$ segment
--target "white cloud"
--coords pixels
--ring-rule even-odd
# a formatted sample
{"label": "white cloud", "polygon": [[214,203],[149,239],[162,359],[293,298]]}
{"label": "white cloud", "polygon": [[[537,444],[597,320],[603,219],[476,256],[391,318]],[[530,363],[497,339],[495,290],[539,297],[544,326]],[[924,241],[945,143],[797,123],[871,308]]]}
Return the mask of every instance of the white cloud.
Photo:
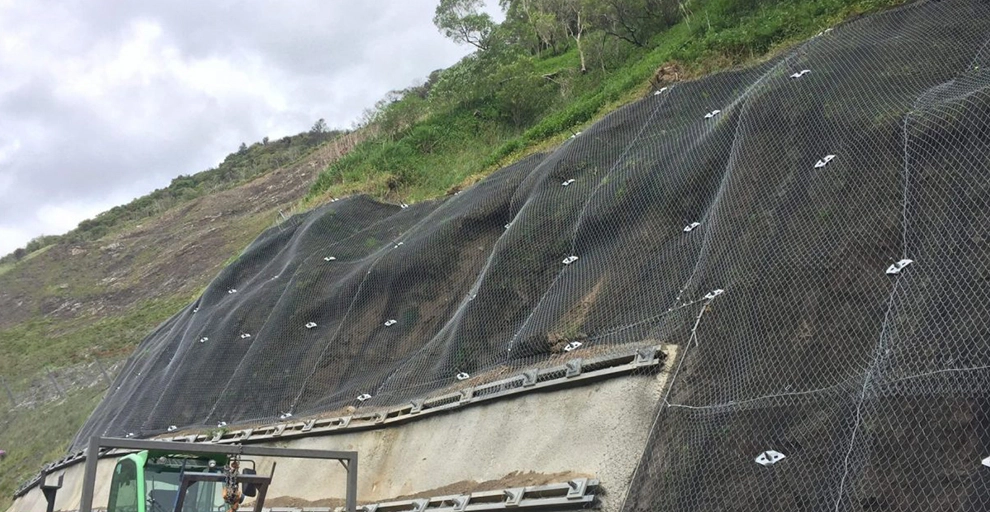
{"label": "white cloud", "polygon": [[73,203],[62,205],[44,205],[36,213],[38,220],[47,232],[62,232],[70,230],[78,224],[80,218],[87,218],[92,217],[106,209],[106,206],[95,205],[88,203]]}
{"label": "white cloud", "polygon": [[14,227],[0,226],[0,253],[7,254],[16,249],[24,245],[20,240],[30,240],[31,237],[28,231]]}
{"label": "white cloud", "polygon": [[172,177],[211,168],[241,143],[302,132],[322,117],[332,126],[346,127],[388,90],[405,87],[471,51],[442,38],[431,23],[436,0],[385,0],[374,2],[259,2],[242,5],[188,1],[117,2],[111,1],[44,3],[0,1],[0,122],[0,255],[38,235],[62,233],[96,213],[167,184]]}

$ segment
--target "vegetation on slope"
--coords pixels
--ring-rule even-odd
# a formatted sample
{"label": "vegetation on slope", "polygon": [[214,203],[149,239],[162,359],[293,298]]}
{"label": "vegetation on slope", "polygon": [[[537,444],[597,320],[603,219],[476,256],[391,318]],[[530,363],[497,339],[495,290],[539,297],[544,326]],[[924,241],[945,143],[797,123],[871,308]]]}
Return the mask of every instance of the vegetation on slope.
{"label": "vegetation on slope", "polygon": [[0,417],[0,431],[4,439],[18,444],[2,446],[9,454],[0,464],[0,510],[7,510],[18,485],[37,473],[43,463],[54,461],[64,456],[69,443],[79,429],[101,400],[105,390],[99,387],[70,391],[62,400],[43,407],[10,411]]}
{"label": "vegetation on slope", "polygon": [[432,73],[424,84],[391,93],[365,114],[364,122],[381,128],[378,135],[357,146],[349,155],[325,169],[310,191],[311,205],[330,197],[364,191],[385,200],[409,202],[450,193],[533,151],[559,143],[589,123],[617,107],[644,95],[649,89],[758,59],[852,16],[897,4],[903,0],[690,0],[680,3],[658,0],[501,0],[507,19],[497,26],[479,10],[479,0],[442,0],[435,21],[443,34],[479,49],[450,68]]}
{"label": "vegetation on slope", "polygon": [[[282,146],[290,151],[271,152],[275,143],[257,144],[225,159],[225,164],[241,164],[244,184],[206,185],[210,175],[198,176],[200,186],[218,188],[185,193],[192,199],[174,199],[174,206],[142,218],[136,205],[146,204],[147,198],[138,199],[106,227],[108,234],[90,241],[92,230],[78,238],[64,237],[0,268],[0,410],[0,446],[9,456],[0,463],[0,510],[7,509],[15,487],[35,474],[43,463],[55,460],[66,452],[69,442],[104,394],[105,385],[97,373],[98,384],[93,387],[65,386],[53,401],[30,403],[41,389],[49,387],[48,370],[60,376],[72,368],[91,366],[96,358],[107,368],[128,355],[149,331],[193,300],[213,277],[265,229],[278,222],[306,192],[320,169],[360,139],[360,133],[341,137],[317,136],[332,139],[302,154],[302,144]],[[6,389],[10,389],[21,405],[11,409]],[[269,155],[265,164],[259,156]]]}

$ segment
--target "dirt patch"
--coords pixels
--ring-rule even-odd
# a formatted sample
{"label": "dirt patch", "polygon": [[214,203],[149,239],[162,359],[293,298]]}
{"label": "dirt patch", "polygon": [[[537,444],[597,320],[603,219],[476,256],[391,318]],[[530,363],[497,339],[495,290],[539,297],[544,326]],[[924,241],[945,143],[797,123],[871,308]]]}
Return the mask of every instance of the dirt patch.
{"label": "dirt patch", "polygon": [[547,340],[551,348],[551,353],[560,354],[565,352],[565,347],[572,341],[586,340],[589,336],[581,330],[589,311],[597,300],[602,288],[605,277],[601,277],[596,284],[584,297],[559,319],[557,325],[547,336]]}
{"label": "dirt patch", "polygon": [[650,82],[653,87],[658,90],[663,87],[668,86],[686,79],[693,78],[689,73],[687,73],[682,65],[676,61],[670,61],[659,67],[651,78]]}

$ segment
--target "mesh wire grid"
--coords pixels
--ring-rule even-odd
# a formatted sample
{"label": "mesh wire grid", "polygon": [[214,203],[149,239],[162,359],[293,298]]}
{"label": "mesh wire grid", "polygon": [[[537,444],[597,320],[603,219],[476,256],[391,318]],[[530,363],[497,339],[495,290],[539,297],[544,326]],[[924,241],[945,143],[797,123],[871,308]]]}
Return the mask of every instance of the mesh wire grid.
{"label": "mesh wire grid", "polygon": [[[154,434],[172,425],[205,426],[396,404],[456,385],[456,376],[506,372],[561,360],[566,345],[581,342],[578,353],[651,343],[681,346],[648,443],[623,503],[628,510],[984,510],[990,506],[987,400],[988,324],[990,141],[990,4],[975,0],[920,2],[847,23],[756,66],[670,87],[611,114],[548,155],[534,155],[453,196],[404,208],[353,196],[301,214],[267,231],[215,279],[200,299],[149,335],[124,367],[109,394],[77,436],[75,449],[90,435]],[[907,258],[914,262],[890,275],[887,267]]]}

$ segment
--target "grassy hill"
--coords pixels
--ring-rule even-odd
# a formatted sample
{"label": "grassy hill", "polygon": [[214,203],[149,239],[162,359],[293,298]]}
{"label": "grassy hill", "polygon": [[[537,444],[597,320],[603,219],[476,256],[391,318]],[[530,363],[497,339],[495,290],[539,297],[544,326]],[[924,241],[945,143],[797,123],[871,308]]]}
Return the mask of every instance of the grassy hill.
{"label": "grassy hill", "polygon": [[513,42],[506,48],[490,48],[470,56],[451,68],[433,73],[424,85],[393,93],[368,113],[366,118],[382,129],[320,175],[309,194],[309,204],[318,204],[327,197],[362,192],[387,200],[415,201],[454,192],[525,155],[556,145],[618,107],[667,85],[763,59],[844,20],[898,4],[903,0],[772,0],[758,1],[700,0],[682,3],[675,17],[657,21],[658,27],[649,39],[635,44],[602,30],[586,32],[582,37],[585,71],[581,70],[582,56],[573,40],[563,40],[555,49],[526,50],[524,41],[503,36]]}
{"label": "grassy hill", "polygon": [[[127,356],[149,331],[184,306],[257,235],[282,219],[306,193],[318,172],[361,138],[360,134],[316,136],[306,147],[283,143],[282,152],[259,144],[230,157],[224,163],[245,162],[257,157],[269,163],[253,165],[241,178],[216,185],[217,170],[175,180],[184,184],[151,194],[87,222],[67,235],[46,238],[47,245],[7,264],[0,278],[0,376],[17,397],[46,382],[47,370],[57,372],[99,360],[106,367]],[[21,406],[11,409],[5,390],[0,399],[4,413],[0,419],[0,447],[9,453],[0,465],[0,508],[5,508],[16,486],[47,462],[64,455],[68,442],[102,397],[106,385],[65,389],[59,399],[36,406]],[[158,200],[174,203],[160,211],[153,206]]]}
{"label": "grassy hill", "polygon": [[[47,371],[98,360],[123,359],[151,329],[183,307],[256,236],[294,210],[310,208],[335,197],[363,192],[391,202],[412,202],[461,190],[498,168],[531,153],[554,146],[617,107],[664,85],[761,59],[848,18],[900,3],[896,0],[753,1],[699,0],[685,2],[648,37],[629,41],[629,34],[590,27],[583,33],[581,50],[566,29],[553,40],[524,41],[525,20],[509,17],[517,35],[501,35],[505,44],[489,46],[447,70],[435,72],[424,85],[393,93],[366,114],[364,129],[357,134],[305,134],[275,142],[257,143],[230,156],[218,169],[176,178],[169,187],[107,212],[63,236],[42,238],[0,260],[0,373],[17,393]],[[43,462],[62,455],[71,437],[101,397],[101,388],[69,389],[62,399],[36,408],[17,408],[0,419],[0,447],[11,454],[0,466],[0,509],[4,509],[17,483],[37,471]]]}

